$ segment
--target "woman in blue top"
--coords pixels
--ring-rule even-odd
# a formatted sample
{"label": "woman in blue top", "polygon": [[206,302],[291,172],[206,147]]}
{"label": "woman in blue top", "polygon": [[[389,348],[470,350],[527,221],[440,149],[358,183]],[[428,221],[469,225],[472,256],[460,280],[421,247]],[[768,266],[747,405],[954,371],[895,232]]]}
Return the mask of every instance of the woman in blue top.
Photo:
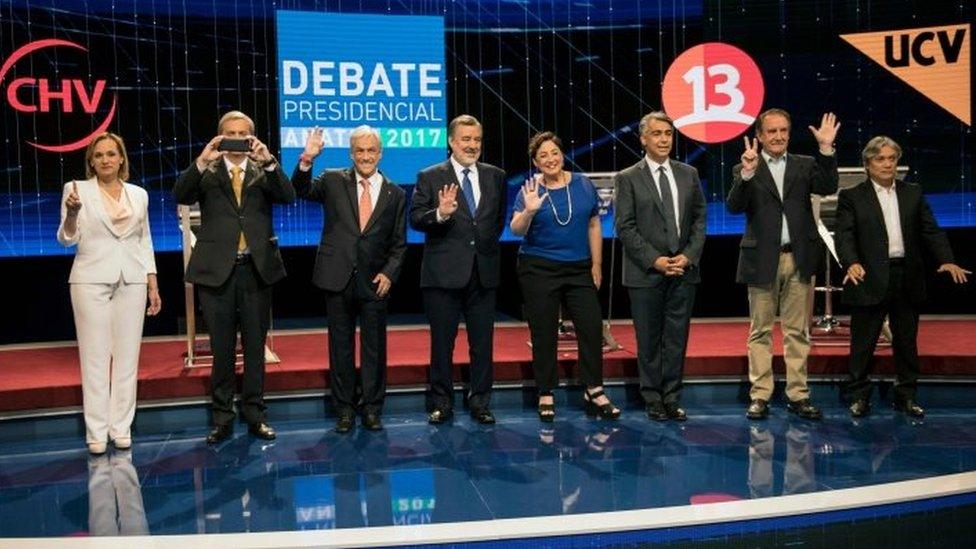
{"label": "woman in blue top", "polygon": [[510,226],[513,233],[524,237],[519,253],[518,270],[531,336],[534,374],[539,391],[538,410],[540,421],[552,422],[555,412],[552,390],[559,384],[556,356],[560,305],[568,312],[577,334],[580,377],[586,388],[584,399],[588,415],[616,419],[621,411],[612,404],[602,389],[602,313],[597,294],[601,282],[602,236],[596,188],[585,175],[565,171],[561,140],[551,132],[542,132],[530,139],[529,152],[534,164],[542,172],[527,182],[517,197]]}

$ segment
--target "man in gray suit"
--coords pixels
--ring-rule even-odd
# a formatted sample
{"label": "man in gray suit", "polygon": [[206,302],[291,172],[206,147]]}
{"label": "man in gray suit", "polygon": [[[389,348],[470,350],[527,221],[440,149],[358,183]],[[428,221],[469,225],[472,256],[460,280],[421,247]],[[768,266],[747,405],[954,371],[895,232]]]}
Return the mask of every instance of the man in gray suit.
{"label": "man in gray suit", "polygon": [[664,112],[656,111],[643,116],[639,125],[641,143],[646,154],[639,162],[617,174],[614,179],[616,203],[615,224],[624,251],[623,282],[629,291],[637,343],[641,392],[649,418],[660,421],[671,419],[684,422],[686,414],[680,405],[684,357],[696,287],[700,280],[699,263],[705,238],[706,222],[706,205],[697,170],[689,165],[669,158],[672,149],[674,129],[672,121]]}

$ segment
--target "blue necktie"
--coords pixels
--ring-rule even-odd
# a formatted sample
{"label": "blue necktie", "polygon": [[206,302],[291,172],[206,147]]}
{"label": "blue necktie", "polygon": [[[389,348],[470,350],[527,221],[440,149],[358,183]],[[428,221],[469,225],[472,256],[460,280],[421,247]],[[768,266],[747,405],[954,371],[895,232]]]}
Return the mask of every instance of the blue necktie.
{"label": "blue necktie", "polygon": [[472,182],[469,177],[469,173],[471,172],[470,168],[466,168],[462,170],[463,177],[462,182],[462,190],[472,216],[475,214],[477,206],[473,190]]}

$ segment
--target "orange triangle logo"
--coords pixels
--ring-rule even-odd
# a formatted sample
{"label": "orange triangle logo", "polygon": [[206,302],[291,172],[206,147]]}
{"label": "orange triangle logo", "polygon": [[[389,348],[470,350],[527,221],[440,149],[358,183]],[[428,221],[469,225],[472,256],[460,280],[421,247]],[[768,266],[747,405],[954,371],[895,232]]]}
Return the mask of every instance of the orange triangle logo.
{"label": "orange triangle logo", "polygon": [[970,37],[971,31],[970,24],[839,35],[847,42],[893,74],[966,124],[971,125]]}

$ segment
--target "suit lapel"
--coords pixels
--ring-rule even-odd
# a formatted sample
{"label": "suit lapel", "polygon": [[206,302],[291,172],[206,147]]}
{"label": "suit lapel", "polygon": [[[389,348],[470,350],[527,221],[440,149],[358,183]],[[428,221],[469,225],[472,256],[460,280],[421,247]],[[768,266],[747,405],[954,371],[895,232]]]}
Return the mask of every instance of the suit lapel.
{"label": "suit lapel", "polygon": [[641,160],[642,165],[640,171],[644,185],[643,185],[649,193],[659,213],[663,214],[663,206],[660,195],[655,184],[649,165],[646,160]]}
{"label": "suit lapel", "polygon": [[253,183],[261,176],[260,169],[257,165],[249,161],[245,161],[245,166],[244,179],[242,187],[242,194],[240,208],[242,211],[244,208],[249,194],[248,190]]}
{"label": "suit lapel", "polygon": [[793,183],[797,175],[798,168],[796,167],[795,162],[791,161],[788,152],[784,157],[786,164],[784,172],[783,191],[783,201],[788,194],[789,194],[793,187]]}
{"label": "suit lapel", "polygon": [[[780,196],[771,172],[764,158],[760,154],[757,170],[756,177],[759,177],[759,183],[768,190],[775,198],[781,202],[783,197]],[[785,195],[786,183],[786,176],[784,173],[784,193]]]}
{"label": "suit lapel", "polygon": [[915,210],[917,197],[916,194],[906,187],[902,181],[896,179],[896,194],[899,211],[899,217],[901,226],[903,243],[908,241],[904,236],[906,228],[910,222],[908,213]]}
{"label": "suit lapel", "polygon": [[82,197],[82,203],[89,203],[95,205],[92,209],[98,219],[103,223],[110,233],[114,234],[114,228],[106,210],[103,197],[101,196],[102,192],[96,179],[92,179],[79,182],[79,195],[85,194],[86,196]]}
{"label": "suit lapel", "polygon": [[213,169],[214,174],[217,178],[221,189],[235,210],[239,210],[240,209],[235,196],[230,176],[225,162],[222,159]]}
{"label": "suit lapel", "polygon": [[860,185],[863,189],[865,195],[865,199],[871,206],[871,210],[876,218],[878,225],[883,229],[879,232],[887,247],[887,227],[883,211],[877,193],[871,180],[868,179]]}
{"label": "suit lapel", "polygon": [[[480,211],[483,205],[487,203],[492,203],[495,199],[495,195],[496,189],[494,185],[486,184],[487,178],[482,164],[480,162],[475,164],[478,175],[479,184],[480,198],[476,209]],[[475,212],[476,217],[478,212]]]}
{"label": "suit lapel", "polygon": [[354,168],[347,170],[345,184],[347,197],[349,201],[353,218],[353,222],[357,229],[359,228],[359,213],[357,192],[358,176]]}

